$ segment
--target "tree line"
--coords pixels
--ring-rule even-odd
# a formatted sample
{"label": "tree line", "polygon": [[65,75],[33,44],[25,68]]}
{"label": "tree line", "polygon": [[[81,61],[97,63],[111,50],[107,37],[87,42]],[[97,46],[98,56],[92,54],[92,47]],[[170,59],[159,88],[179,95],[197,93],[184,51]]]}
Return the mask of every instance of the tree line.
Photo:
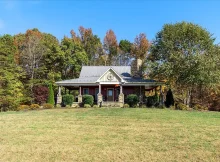
{"label": "tree line", "polygon": [[[176,100],[190,106],[195,103],[203,104],[210,107],[219,107],[218,100],[220,96],[219,87],[220,75],[219,71],[220,57],[220,47],[214,43],[214,38],[207,30],[200,26],[192,23],[182,22],[174,24],[165,24],[161,30],[156,35],[155,40],[149,41],[144,33],[138,34],[133,42],[126,40],[117,40],[116,34],[111,29],[107,31],[103,41],[94,33],[91,28],[85,28],[81,25],[77,32],[73,30],[70,31],[70,37],[65,36],[61,41],[51,34],[42,32],[35,28],[19,34],[13,35],[7,35],[0,36],[0,108],[7,110],[15,110],[19,104],[37,103],[40,104],[46,101],[48,90],[47,86],[51,83],[60,80],[78,78],[82,65],[94,66],[103,65],[130,65],[132,60],[141,58],[144,62],[142,70],[144,78],[151,78],[166,81],[168,87],[172,89]],[[56,93],[55,85],[54,89]]]}

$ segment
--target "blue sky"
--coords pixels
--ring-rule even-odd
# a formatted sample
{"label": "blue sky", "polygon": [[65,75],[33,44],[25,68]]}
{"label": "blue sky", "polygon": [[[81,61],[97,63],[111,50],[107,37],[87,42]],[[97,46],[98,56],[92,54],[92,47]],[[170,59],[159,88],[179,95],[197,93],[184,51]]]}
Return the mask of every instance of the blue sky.
{"label": "blue sky", "polygon": [[87,28],[89,27],[93,29],[94,34],[98,34],[102,41],[107,30],[112,29],[116,34],[118,40],[125,39],[133,41],[136,35],[142,32],[146,33],[148,39],[150,40],[154,39],[157,32],[160,31],[165,23],[173,23],[183,21],[193,22],[200,25],[210,31],[216,38],[216,43],[220,43],[220,1],[216,0],[145,0],[84,0],[38,0],[22,0],[18,1],[14,0],[0,0],[0,35],[7,34],[11,34],[24,33],[27,29],[36,28],[43,32],[47,32],[52,34],[61,40],[65,34],[68,37],[71,29],[77,31],[79,26],[81,25]]}

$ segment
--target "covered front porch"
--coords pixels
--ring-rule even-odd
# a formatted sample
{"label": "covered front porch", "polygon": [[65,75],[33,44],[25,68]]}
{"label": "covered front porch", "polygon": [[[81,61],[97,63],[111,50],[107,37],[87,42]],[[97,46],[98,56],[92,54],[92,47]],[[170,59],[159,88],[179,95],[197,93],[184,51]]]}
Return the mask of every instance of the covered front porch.
{"label": "covered front porch", "polygon": [[[139,98],[140,103],[144,103],[145,93],[146,91],[150,91],[158,89],[157,86],[161,88],[161,85],[152,84],[148,84],[144,83],[146,84],[135,85],[117,84],[104,84],[86,85],[80,84],[82,85],[67,85],[59,86],[59,88],[57,98],[57,104],[61,104],[62,100],[61,87],[63,87],[67,90],[64,91],[70,94],[73,90],[78,92],[78,94],[76,97],[74,104],[81,104],[83,101],[83,95],[92,95],[94,99],[94,103],[95,103],[99,106],[110,106],[115,107],[113,106],[123,107],[127,95],[132,94],[136,94]],[[163,92],[160,90],[161,94]]]}

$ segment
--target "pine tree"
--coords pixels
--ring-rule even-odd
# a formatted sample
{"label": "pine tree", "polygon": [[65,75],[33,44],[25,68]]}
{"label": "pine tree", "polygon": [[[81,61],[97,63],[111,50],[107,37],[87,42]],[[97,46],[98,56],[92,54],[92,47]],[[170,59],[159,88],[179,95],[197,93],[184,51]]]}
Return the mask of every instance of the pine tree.
{"label": "pine tree", "polygon": [[49,94],[47,103],[54,105],[55,105],[54,97],[54,93],[51,82],[49,85]]}

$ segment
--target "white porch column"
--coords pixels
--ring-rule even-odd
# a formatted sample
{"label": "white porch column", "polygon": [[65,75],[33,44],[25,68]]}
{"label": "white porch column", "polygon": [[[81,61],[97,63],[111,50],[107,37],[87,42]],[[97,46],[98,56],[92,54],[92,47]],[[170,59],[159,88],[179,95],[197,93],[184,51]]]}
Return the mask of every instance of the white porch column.
{"label": "white porch column", "polygon": [[121,84],[120,87],[120,94],[124,93],[121,91],[123,91],[122,86]]}
{"label": "white porch column", "polygon": [[58,90],[58,95],[61,96],[61,87],[59,85]]}
{"label": "white porch column", "polygon": [[101,94],[101,84],[99,84],[99,94]]}
{"label": "white porch column", "polygon": [[97,105],[101,107],[102,101],[103,101],[103,97],[101,93],[101,84],[99,82],[99,93],[97,95]]}
{"label": "white porch column", "polygon": [[79,86],[79,95],[81,95],[81,86]]}
{"label": "white porch column", "polygon": [[60,85],[58,88],[57,101],[56,106],[59,107],[61,106],[62,100],[61,89]]}
{"label": "white porch column", "polygon": [[120,85],[120,93],[118,97],[119,97],[118,100],[120,104],[120,107],[123,107],[124,105],[124,100],[123,87],[121,83]]}

